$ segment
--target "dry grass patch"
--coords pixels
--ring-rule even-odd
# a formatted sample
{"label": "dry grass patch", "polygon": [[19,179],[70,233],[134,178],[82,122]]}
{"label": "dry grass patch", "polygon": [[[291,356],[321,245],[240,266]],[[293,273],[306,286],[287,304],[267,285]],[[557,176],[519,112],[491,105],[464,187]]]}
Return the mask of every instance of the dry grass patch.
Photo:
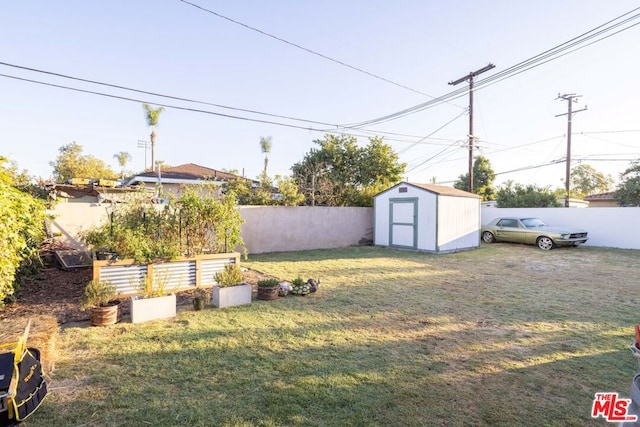
{"label": "dry grass patch", "polygon": [[27,317],[20,317],[9,319],[0,319],[0,344],[16,342],[23,332],[31,319],[31,325],[29,335],[27,341],[27,346],[37,348],[41,353],[41,362],[46,374],[54,371],[57,354],[56,347],[59,334],[59,330],[57,320],[54,316],[46,315],[35,315]]}

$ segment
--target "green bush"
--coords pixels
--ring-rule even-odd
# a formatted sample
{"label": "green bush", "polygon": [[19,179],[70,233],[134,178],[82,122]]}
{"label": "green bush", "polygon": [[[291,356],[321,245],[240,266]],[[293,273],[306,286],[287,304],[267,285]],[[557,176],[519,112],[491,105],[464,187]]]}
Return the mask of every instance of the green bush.
{"label": "green bush", "polygon": [[272,279],[264,279],[257,281],[257,286],[260,287],[275,287],[279,286],[279,281],[276,279],[270,278]]}
{"label": "green bush", "polygon": [[243,281],[242,271],[238,265],[234,263],[235,264],[226,264],[223,270],[215,274],[214,278],[218,285],[222,287],[234,286],[242,283]]}
{"label": "green bush", "polygon": [[28,194],[20,191],[13,187],[8,183],[0,180],[0,229],[2,233],[0,240],[0,308],[4,305],[5,301],[17,292],[25,278],[39,269],[42,265],[39,256],[39,249],[45,237],[44,228],[44,222],[46,215],[44,203]]}
{"label": "green bush", "polygon": [[[151,204],[142,197],[134,197],[126,203],[115,205],[109,216],[109,220],[97,227],[87,230],[82,239],[95,250],[105,250],[118,252],[122,258],[132,258],[139,263],[151,262],[158,258],[172,259],[182,255],[191,256],[199,254],[227,252],[240,249],[246,257],[246,248],[240,234],[240,227],[243,222],[237,209],[236,200],[234,194],[224,195],[219,199],[197,193],[193,188],[187,187],[179,200],[170,200],[169,205],[161,206]],[[148,194],[142,191],[141,195]]]}
{"label": "green bush", "polygon": [[100,307],[108,305],[108,303],[116,298],[117,292],[116,286],[107,281],[91,280],[85,288],[84,293],[81,299],[81,308],[85,310],[96,307]]}

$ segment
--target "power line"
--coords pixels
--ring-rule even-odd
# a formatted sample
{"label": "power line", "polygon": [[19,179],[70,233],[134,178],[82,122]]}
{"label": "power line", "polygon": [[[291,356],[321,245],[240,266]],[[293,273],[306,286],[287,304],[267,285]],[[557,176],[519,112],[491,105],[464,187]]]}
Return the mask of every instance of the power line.
{"label": "power line", "polygon": [[147,95],[193,103],[212,106],[220,108],[238,111],[284,119],[309,123],[327,126],[340,126],[337,124],[317,121],[276,114],[268,113],[260,111],[229,106],[203,101],[196,100],[188,98],[169,95],[128,87],[120,85],[92,80],[63,74],[24,66],[4,62],[0,62],[0,65],[58,77],[78,81],[134,92]]}
{"label": "power line", "polygon": [[[4,62],[0,62],[0,65],[19,69],[87,83],[129,91],[142,94],[192,103],[212,106],[220,108],[277,118],[326,126],[334,128],[357,130],[347,126],[337,124],[306,119],[271,113],[255,110],[229,106],[215,103],[177,96],[164,94],[125,86],[117,84],[98,81],[80,77],[14,64]],[[359,128],[358,131],[365,132],[375,135],[383,135],[398,136],[412,138],[421,138],[421,141],[425,139],[421,136],[390,132],[379,130],[370,130],[363,128]],[[330,133],[340,133],[330,129],[309,129],[314,131]],[[45,85],[48,83],[26,79],[22,80]],[[53,85],[59,88],[74,90],[76,89],[60,85]],[[385,139],[401,142],[413,142],[409,141],[387,138]],[[355,136],[367,137],[366,135],[362,135],[352,134]],[[12,76],[2,75],[10,78]]]}
{"label": "power line", "polygon": [[405,85],[365,70],[316,51],[267,32],[216,12],[212,10],[186,0],[178,0],[184,3],[202,11],[208,13],[232,23],[276,40],[319,57],[356,71],[374,78],[396,86],[431,98],[435,98],[433,96]]}
{"label": "power line", "polygon": [[[0,73],[0,77],[46,86],[83,93],[131,102],[142,103],[148,103],[172,109],[205,114],[226,118],[273,125],[304,130],[313,132],[339,134],[345,134],[344,130],[334,129],[320,129],[312,127],[308,127],[285,123],[234,115],[194,108],[185,107],[135,98],[78,88],[14,76]],[[409,140],[385,137],[385,140],[406,143],[415,143]],[[355,137],[370,138],[372,135],[365,135],[354,133],[348,133]],[[377,134],[387,134],[383,131],[378,131]],[[144,93],[146,92],[133,89],[129,89],[135,91]],[[359,129],[362,131],[373,132],[365,129]],[[204,103],[200,101],[193,101],[191,102]],[[176,100],[181,98],[174,97]],[[396,135],[393,132],[389,134]],[[445,138],[440,140],[446,141]],[[406,136],[412,137],[410,134]],[[349,128],[339,128],[343,129]]]}
{"label": "power line", "polygon": [[[584,45],[579,46],[589,40],[639,18],[640,14],[636,14],[612,25],[610,24],[639,10],[640,7],[623,14],[580,35],[530,58],[516,64],[491,76],[478,80],[475,85],[476,90],[515,76],[522,73],[596,43],[639,25],[640,22],[633,24]],[[354,128],[383,123],[417,113],[463,96],[468,93],[468,89],[459,89],[445,94],[433,99],[393,113],[373,119],[357,123],[352,123],[348,125]],[[576,48],[560,55],[563,52],[576,46]]]}

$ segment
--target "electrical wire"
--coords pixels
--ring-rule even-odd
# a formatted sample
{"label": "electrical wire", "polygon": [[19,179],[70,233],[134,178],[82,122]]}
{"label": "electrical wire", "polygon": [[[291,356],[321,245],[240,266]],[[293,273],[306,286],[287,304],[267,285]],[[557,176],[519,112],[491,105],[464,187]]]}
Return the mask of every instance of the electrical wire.
{"label": "electrical wire", "polygon": [[183,3],[227,21],[281,42],[311,54],[361,73],[374,78],[396,86],[431,98],[436,98],[431,95],[381,76],[344,62],[303,46],[262,30],[226,16],[192,2],[185,0],[178,0]]}
{"label": "electrical wire", "polygon": [[452,119],[435,130],[428,135],[413,143],[409,146],[401,150],[397,153],[399,155],[404,153],[419,144],[428,139],[438,132],[446,127],[450,124],[452,123],[462,116],[468,112],[464,111]]}
{"label": "electrical wire", "polygon": [[[640,14],[636,14],[612,25],[606,26],[628,15],[640,10],[640,6],[580,35],[530,58],[520,62],[506,69],[486,78],[474,82],[474,91],[515,76],[549,62],[562,57],[639,25],[639,22],[621,29],[582,46],[579,46],[589,40],[639,18]],[[383,123],[417,113],[468,94],[469,88],[460,88],[423,103],[374,119],[347,125],[353,128]],[[575,49],[565,52],[565,51],[577,45]]]}
{"label": "electrical wire", "polygon": [[276,114],[268,113],[260,111],[229,106],[170,95],[138,89],[115,84],[97,81],[44,70],[4,62],[0,62],[0,65],[24,70],[63,78],[98,85],[125,90],[142,94],[186,102],[199,104],[237,111],[246,112],[254,114],[314,124],[326,126],[340,126],[337,124],[317,121]]}

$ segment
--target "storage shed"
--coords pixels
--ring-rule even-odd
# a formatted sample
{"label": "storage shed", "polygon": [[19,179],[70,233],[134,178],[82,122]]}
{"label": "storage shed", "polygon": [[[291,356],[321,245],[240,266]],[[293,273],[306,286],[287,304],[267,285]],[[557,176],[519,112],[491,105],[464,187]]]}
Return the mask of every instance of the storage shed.
{"label": "storage shed", "polygon": [[481,209],[481,198],[475,194],[445,186],[402,182],[374,196],[374,243],[378,245],[440,253],[452,252],[480,247]]}

